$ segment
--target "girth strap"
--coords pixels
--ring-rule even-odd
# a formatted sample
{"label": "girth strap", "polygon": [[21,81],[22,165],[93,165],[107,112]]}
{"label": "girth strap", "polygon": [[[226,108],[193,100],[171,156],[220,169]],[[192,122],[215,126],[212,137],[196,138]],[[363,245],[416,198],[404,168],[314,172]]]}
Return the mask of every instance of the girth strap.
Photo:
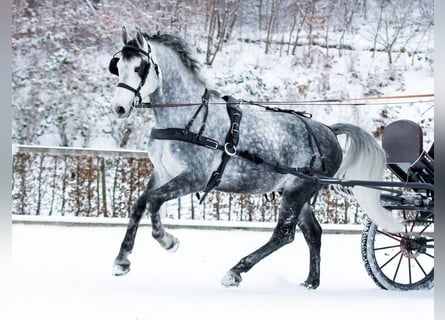
{"label": "girth strap", "polygon": [[220,183],[226,166],[231,157],[237,154],[237,147],[239,140],[239,134],[240,122],[242,117],[242,113],[240,107],[239,108],[240,101],[230,96],[224,96],[223,98],[227,103],[227,111],[229,115],[230,123],[230,128],[226,136],[224,147],[224,152],[222,156],[221,162],[217,169],[213,172],[204,190],[204,194],[200,201],[200,205],[203,202],[208,193],[218,186]]}
{"label": "girth strap", "polygon": [[[153,139],[166,140],[176,140],[191,143],[214,150],[225,151],[225,147],[216,140],[194,133],[185,131],[182,128],[152,129],[150,137]],[[279,163],[267,160],[258,155],[245,150],[241,150],[237,149],[234,155],[241,157],[258,165],[261,164],[265,165],[271,168],[275,171],[282,174],[290,174],[309,180],[317,180],[317,178],[312,175],[314,173],[311,167],[305,167],[295,168],[279,164]]]}
{"label": "girth strap", "polygon": [[219,142],[213,139],[203,136],[199,134],[184,130],[183,128],[175,128],[159,129],[153,128],[150,135],[151,139],[168,140],[174,140],[186,142],[191,143],[214,150],[224,150],[224,146],[220,145]]}

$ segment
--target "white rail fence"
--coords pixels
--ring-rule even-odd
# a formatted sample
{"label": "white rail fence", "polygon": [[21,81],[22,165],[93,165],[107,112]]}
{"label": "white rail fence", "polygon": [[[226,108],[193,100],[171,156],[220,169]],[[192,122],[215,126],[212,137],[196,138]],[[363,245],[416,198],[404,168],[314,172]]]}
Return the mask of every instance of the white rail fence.
{"label": "white rail fence", "polygon": [[[145,151],[133,150],[109,150],[77,148],[13,145],[12,207],[13,215],[120,218],[128,217],[133,203],[143,191],[153,167]],[[169,202],[163,206],[162,215],[171,220],[192,221],[276,222],[280,200],[278,193],[275,197],[227,194],[215,191],[209,194],[204,204],[200,206],[194,194]],[[329,190],[322,190],[314,207],[317,217],[321,223],[338,224],[361,224],[363,214],[355,203]]]}

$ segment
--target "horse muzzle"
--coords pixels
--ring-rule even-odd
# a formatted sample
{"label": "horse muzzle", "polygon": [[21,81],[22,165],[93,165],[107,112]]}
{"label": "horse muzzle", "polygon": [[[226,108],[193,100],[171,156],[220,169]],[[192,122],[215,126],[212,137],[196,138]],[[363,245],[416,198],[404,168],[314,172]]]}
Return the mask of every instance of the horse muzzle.
{"label": "horse muzzle", "polygon": [[114,107],[114,111],[118,118],[122,119],[123,118],[127,118],[130,114],[132,109],[131,105],[130,107],[125,107],[121,105],[119,105]]}

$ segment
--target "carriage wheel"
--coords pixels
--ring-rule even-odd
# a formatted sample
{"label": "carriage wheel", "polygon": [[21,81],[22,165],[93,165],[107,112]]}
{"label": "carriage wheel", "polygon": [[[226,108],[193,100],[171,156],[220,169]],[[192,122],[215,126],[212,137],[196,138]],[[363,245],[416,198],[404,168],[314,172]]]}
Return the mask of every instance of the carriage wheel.
{"label": "carriage wheel", "polygon": [[406,221],[405,232],[395,234],[384,231],[371,221],[367,221],[362,233],[361,246],[362,257],[367,272],[376,284],[381,288],[389,290],[424,290],[434,288],[434,221],[432,213],[420,213],[416,211],[403,212]]}

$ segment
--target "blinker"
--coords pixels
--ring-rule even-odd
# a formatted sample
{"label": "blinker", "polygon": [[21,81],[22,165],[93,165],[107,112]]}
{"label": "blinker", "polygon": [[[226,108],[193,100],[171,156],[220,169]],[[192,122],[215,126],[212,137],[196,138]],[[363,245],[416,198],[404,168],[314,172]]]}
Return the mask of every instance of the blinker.
{"label": "blinker", "polygon": [[117,66],[119,59],[118,57],[112,56],[114,57],[110,60],[109,67],[109,72],[113,74],[118,76],[119,74]]}

